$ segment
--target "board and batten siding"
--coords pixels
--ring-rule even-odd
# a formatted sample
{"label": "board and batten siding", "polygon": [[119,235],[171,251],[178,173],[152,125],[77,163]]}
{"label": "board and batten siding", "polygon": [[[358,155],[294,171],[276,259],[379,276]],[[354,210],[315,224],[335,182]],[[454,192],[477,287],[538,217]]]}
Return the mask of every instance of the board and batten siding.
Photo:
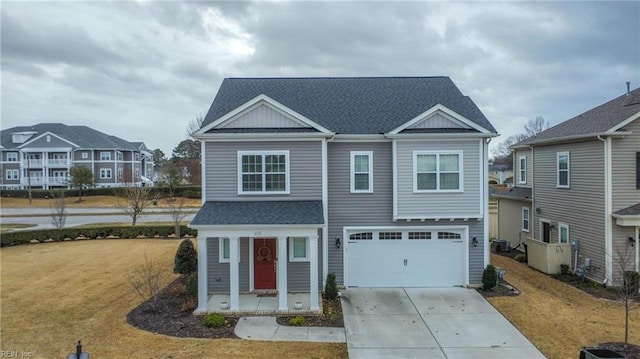
{"label": "board and batten siding", "polygon": [[640,152],[640,118],[636,120],[623,128],[633,133],[622,138],[612,139],[612,154],[611,158],[612,164],[612,212],[640,203],[640,189],[636,189],[636,153]]}
{"label": "board and batten siding", "polygon": [[[480,191],[480,144],[478,139],[452,139],[450,140],[408,141],[398,140],[396,145],[397,177],[397,214],[399,218],[452,217],[460,217],[479,216],[482,212],[482,201]],[[463,161],[462,167],[463,192],[442,192],[414,193],[413,156],[414,151],[462,151]]]}
{"label": "board and batten siding", "polygon": [[[206,141],[205,146],[205,160],[206,200],[215,201],[296,200],[322,200],[322,158],[321,141],[287,141],[271,142],[267,141],[241,142],[220,142]],[[289,170],[290,194],[238,194],[238,151],[283,151],[288,149],[290,166]]]}
{"label": "board and batten siding", "polygon": [[[540,146],[535,148],[535,162],[534,167],[536,183],[535,190],[535,207],[541,210],[532,210],[533,220],[531,225],[535,232],[535,239],[542,240],[541,220],[550,221],[553,226],[551,233],[551,243],[558,243],[558,223],[564,223],[569,225],[569,240],[575,239],[579,241],[579,254],[578,265],[584,264],[584,258],[590,258],[592,266],[599,268],[590,272],[587,277],[601,282],[605,276],[605,179],[603,141],[595,140],[549,146]],[[557,152],[570,152],[570,188],[557,188]]]}
{"label": "board and batten siding", "polygon": [[[532,157],[532,151],[529,149],[515,149],[513,157],[513,184],[518,187],[522,187],[531,188],[533,181],[533,164],[534,160]],[[526,183],[519,183],[520,173],[520,157],[525,155],[526,159]]]}
{"label": "board and batten siding", "polygon": [[[342,142],[330,142],[328,146],[329,228],[328,236],[329,240],[328,251],[328,271],[335,274],[339,286],[344,284],[343,272],[344,268],[343,257],[344,244],[339,249],[335,245],[335,239],[339,238],[344,243],[343,232],[344,227],[365,227],[382,226],[393,227],[440,226],[444,227],[458,225],[469,226],[469,238],[477,237],[479,243],[478,247],[473,247],[470,243],[469,252],[469,279],[471,284],[480,283],[483,267],[483,241],[485,237],[483,222],[475,219],[467,221],[462,220],[450,221],[400,221],[394,222],[392,207],[393,199],[392,146],[391,142],[352,143]],[[373,151],[373,193],[350,193],[350,155],[350,151]],[[475,147],[477,152],[479,146],[476,140]],[[473,208],[479,207],[479,202]]]}

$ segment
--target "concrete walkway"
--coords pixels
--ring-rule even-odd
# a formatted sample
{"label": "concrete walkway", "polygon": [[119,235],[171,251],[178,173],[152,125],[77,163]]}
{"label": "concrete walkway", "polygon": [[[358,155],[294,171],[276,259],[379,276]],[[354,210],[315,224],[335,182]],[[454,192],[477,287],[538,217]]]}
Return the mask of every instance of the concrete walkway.
{"label": "concrete walkway", "polygon": [[244,317],[239,319],[235,329],[235,333],[238,337],[251,340],[274,341],[299,341],[322,342],[334,342],[343,343],[346,341],[344,328],[330,327],[306,327],[282,326],[277,323],[275,317]]}

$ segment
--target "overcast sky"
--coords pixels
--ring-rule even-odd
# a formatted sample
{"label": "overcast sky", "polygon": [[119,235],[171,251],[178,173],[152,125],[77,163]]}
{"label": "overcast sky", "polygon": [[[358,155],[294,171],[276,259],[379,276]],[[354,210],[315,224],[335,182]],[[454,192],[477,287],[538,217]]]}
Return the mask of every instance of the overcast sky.
{"label": "overcast sky", "polygon": [[45,122],[62,122],[73,126],[82,124],[131,141],[144,141],[150,149],[161,148],[167,155],[186,135],[186,125],[195,117],[206,113],[224,77],[321,76],[450,76],[463,93],[470,96],[502,135],[495,142],[521,131],[525,122],[540,115],[554,125],[624,93],[629,80],[632,88],[640,87],[640,2],[242,2],[1,2],[1,128]]}

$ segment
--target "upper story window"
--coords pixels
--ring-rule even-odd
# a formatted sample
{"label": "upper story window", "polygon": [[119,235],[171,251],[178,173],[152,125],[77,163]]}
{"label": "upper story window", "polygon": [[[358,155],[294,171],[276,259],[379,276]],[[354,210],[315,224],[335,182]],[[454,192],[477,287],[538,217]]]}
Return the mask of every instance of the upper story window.
{"label": "upper story window", "polygon": [[123,153],[121,151],[117,151],[116,154],[117,157],[116,157],[118,161],[122,161],[123,159]]}
{"label": "upper story window", "polygon": [[101,153],[100,151],[100,160],[103,161],[107,161],[111,160],[111,152],[106,151],[102,151]]}
{"label": "upper story window", "polygon": [[6,160],[9,162],[17,162],[18,160],[18,153],[14,152],[8,152],[7,155]]}
{"label": "upper story window", "polygon": [[369,151],[362,152],[358,151],[351,151],[351,192],[358,192],[369,193],[373,192],[373,176],[372,172],[373,162],[373,153]]}
{"label": "upper story window", "polygon": [[256,151],[242,151],[238,153],[238,194],[258,194],[262,193],[277,194],[289,194],[289,151],[258,152]]}
{"label": "upper story window", "polygon": [[81,154],[81,158],[84,159],[88,159],[89,157],[89,153],[87,152],[82,152]]}
{"label": "upper story window", "polygon": [[570,188],[570,159],[569,152],[558,152],[557,155],[557,187],[562,188]]}
{"label": "upper story window", "polygon": [[519,156],[519,176],[518,181],[521,185],[526,183],[527,171],[527,157],[525,156]]}
{"label": "upper story window", "polygon": [[530,230],[530,215],[529,208],[527,207],[522,207],[521,218],[521,230],[524,232],[529,232]]}
{"label": "upper story window", "polygon": [[413,179],[414,185],[414,192],[431,192],[435,191],[448,192],[463,192],[462,151],[443,152],[423,151],[414,151],[413,165],[414,173]]}
{"label": "upper story window", "polygon": [[140,153],[135,153],[135,161],[140,161]]}

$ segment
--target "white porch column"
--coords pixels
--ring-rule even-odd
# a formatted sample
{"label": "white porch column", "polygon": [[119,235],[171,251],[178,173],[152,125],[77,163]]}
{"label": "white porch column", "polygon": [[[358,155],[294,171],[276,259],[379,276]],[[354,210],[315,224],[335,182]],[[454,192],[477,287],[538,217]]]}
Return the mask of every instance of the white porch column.
{"label": "white porch column", "polygon": [[199,236],[198,239],[198,305],[196,312],[205,313],[208,311],[208,284],[207,261],[207,240],[206,236]]}
{"label": "white porch column", "polygon": [[287,237],[277,237],[277,282],[278,294],[279,310],[288,310],[287,295],[287,265],[288,261],[287,254]]}
{"label": "white porch column", "polygon": [[308,239],[309,244],[310,268],[310,310],[319,310],[318,297],[318,236],[310,236]]}
{"label": "white porch column", "polygon": [[230,275],[230,310],[235,311],[239,310],[239,237],[229,237],[229,253]]}

